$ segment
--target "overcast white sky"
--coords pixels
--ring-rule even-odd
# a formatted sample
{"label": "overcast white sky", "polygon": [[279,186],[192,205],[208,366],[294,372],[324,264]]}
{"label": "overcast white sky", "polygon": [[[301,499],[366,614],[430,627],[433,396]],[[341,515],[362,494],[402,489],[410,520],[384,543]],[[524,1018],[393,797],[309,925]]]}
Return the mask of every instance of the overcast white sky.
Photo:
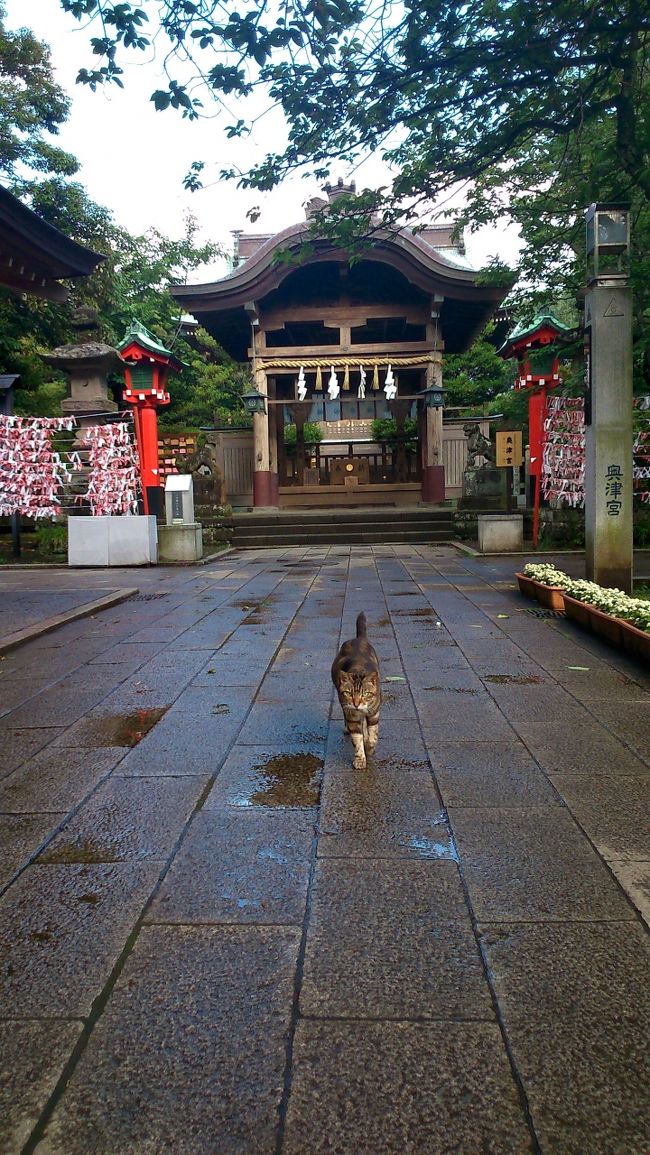
{"label": "overcast white sky", "polygon": [[[57,81],[72,99],[72,112],[57,141],[82,163],[78,178],[95,200],[111,208],[117,222],[137,234],[152,225],[170,236],[181,235],[183,215],[189,210],[199,221],[202,239],[215,241],[231,249],[231,230],[242,229],[247,232],[274,232],[303,219],[303,202],[320,192],[315,182],[294,178],[272,192],[262,194],[238,190],[234,182],[216,180],[220,168],[236,164],[245,167],[281,143],[281,124],[274,114],[261,118],[253,136],[244,142],[227,140],[217,117],[190,123],[172,110],[156,112],[148,97],[159,86],[159,67],[149,54],[135,54],[124,76],[125,90],[112,88],[94,93],[74,82],[79,68],[90,65],[89,32],[61,10],[58,0],[5,0],[8,28],[31,27],[39,39],[50,45]],[[469,259],[479,268],[492,254],[512,260],[515,242],[505,230],[485,229],[466,238]],[[372,158],[354,173],[358,188],[378,186],[386,181],[386,170]],[[184,191],[181,180],[194,160],[206,160],[205,188],[194,194]],[[260,219],[252,225],[245,215],[254,205],[261,208]],[[226,269],[216,267],[210,275],[221,276]],[[350,176],[343,171],[334,173],[332,179]]]}

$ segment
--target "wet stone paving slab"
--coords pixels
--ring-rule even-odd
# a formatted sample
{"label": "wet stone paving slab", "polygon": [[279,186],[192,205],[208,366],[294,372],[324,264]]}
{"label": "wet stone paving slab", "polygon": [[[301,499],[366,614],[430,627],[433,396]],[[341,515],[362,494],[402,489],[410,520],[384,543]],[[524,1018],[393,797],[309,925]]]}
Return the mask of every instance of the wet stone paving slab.
{"label": "wet stone paving slab", "polygon": [[[111,587],[139,586],[139,595],[14,649],[0,665],[4,693],[0,717],[0,1152],[7,1155],[493,1155],[650,1155],[650,867],[649,754],[650,673],[559,618],[534,616],[513,580],[521,559],[471,557],[448,546],[384,545],[230,551],[205,566],[110,573]],[[382,707],[378,748],[364,771],[352,769],[352,748],[330,677],[331,662],[362,610],[381,663]],[[62,579],[45,573],[25,575],[24,624]],[[77,600],[103,593],[107,575],[91,571],[73,576]]]}

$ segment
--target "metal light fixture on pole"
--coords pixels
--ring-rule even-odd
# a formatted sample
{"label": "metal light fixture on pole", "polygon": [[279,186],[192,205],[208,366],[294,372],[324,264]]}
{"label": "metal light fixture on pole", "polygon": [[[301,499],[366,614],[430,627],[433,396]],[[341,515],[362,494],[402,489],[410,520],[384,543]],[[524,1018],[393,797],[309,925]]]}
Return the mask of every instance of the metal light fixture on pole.
{"label": "metal light fixture on pole", "polygon": [[632,293],[629,282],[629,206],[624,203],[590,205],[586,214],[588,283],[585,301],[585,414],[586,436],[585,473],[586,576],[601,585],[632,592],[633,544],[632,466],[633,458],[632,331]]}
{"label": "metal light fixture on pole", "polygon": [[247,412],[252,415],[256,414],[266,414],[266,396],[254,388],[240,395],[241,399]]}

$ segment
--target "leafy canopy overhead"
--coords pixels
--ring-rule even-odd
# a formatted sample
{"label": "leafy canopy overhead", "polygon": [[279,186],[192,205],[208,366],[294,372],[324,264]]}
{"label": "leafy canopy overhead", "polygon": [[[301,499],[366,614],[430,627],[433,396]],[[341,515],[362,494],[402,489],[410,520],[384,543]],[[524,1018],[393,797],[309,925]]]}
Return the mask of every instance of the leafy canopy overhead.
{"label": "leafy canopy overhead", "polygon": [[32,170],[41,174],[55,173],[73,175],[79,167],[75,158],[48,139],[57,134],[69,111],[69,100],[54,80],[48,47],[41,42],[26,28],[12,33],[5,28],[6,11],[0,2],[0,175],[11,180],[18,171]]}
{"label": "leafy canopy overhead", "polygon": [[[461,0],[306,0],[243,0],[235,7],[227,0],[143,0],[141,5],[109,0],[60,0],[64,8],[79,18],[100,17],[92,44],[97,66],[80,70],[79,79],[91,85],[122,83],[124,50],[144,50],[162,32],[169,49],[166,62],[168,85],[152,94],[156,108],[174,106],[190,119],[201,114],[206,91],[219,100],[249,95],[261,85],[283,109],[288,127],[286,146],[239,179],[261,189],[271,188],[288,171],[308,164],[319,177],[329,175],[332,164],[378,149],[400,169],[391,192],[396,199],[434,199],[457,181],[481,179],[497,167],[503,185],[530,150],[550,147],[585,131],[593,122],[611,121],[620,195],[633,185],[650,199],[650,114],[644,92],[650,12],[646,0]],[[232,136],[247,132],[242,118],[229,125]]]}

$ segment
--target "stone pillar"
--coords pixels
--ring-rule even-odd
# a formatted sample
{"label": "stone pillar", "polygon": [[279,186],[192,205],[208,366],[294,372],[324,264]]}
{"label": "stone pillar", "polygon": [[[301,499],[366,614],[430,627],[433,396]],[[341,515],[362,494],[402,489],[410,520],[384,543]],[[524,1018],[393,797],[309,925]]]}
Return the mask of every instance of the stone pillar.
{"label": "stone pillar", "polygon": [[[270,465],[269,425],[268,402],[267,403],[267,412],[253,414],[253,450],[254,454],[253,477],[253,503],[255,508],[266,507],[277,507],[278,499],[278,486],[277,473],[272,473]],[[266,373],[262,366],[255,369],[255,388],[267,398],[268,392]]]}
{"label": "stone pillar", "polygon": [[[422,450],[422,467],[421,500],[428,503],[442,503],[445,499],[445,488],[442,443],[443,439],[443,408],[426,408],[424,416],[424,436]],[[442,387],[442,354],[434,354],[435,360],[427,365],[426,378],[426,387]]]}
{"label": "stone pillar", "polygon": [[606,587],[613,587],[632,592],[633,541],[632,466],[633,462],[632,393],[632,290],[627,286],[614,282],[593,284],[588,288],[585,301],[585,326],[587,361],[585,490],[586,577]]}

